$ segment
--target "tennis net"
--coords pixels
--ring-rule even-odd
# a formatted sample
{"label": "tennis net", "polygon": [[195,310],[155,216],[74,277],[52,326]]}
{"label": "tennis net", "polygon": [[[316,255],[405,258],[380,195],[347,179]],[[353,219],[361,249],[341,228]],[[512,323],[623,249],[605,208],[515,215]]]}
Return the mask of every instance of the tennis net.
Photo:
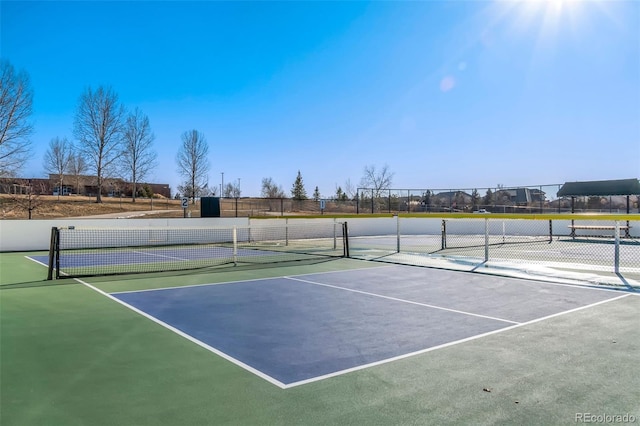
{"label": "tennis net", "polygon": [[219,228],[171,228],[167,227],[139,228],[78,228],[72,227],[52,228],[49,258],[49,279],[57,278],[173,271],[206,268],[229,264],[261,264],[348,256],[347,231],[346,222],[323,222],[317,223],[306,222],[292,224]]}

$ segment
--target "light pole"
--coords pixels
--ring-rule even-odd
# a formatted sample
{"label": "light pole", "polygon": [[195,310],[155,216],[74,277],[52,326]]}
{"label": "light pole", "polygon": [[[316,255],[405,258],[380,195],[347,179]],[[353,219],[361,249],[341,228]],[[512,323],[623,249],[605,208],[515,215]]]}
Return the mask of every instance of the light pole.
{"label": "light pole", "polygon": [[241,182],[241,178],[238,178],[238,189],[237,194],[238,192],[238,197],[240,197],[241,193],[240,184]]}
{"label": "light pole", "polygon": [[221,188],[220,195],[221,199],[223,197],[224,183],[224,172],[221,172],[222,179],[221,182]]}

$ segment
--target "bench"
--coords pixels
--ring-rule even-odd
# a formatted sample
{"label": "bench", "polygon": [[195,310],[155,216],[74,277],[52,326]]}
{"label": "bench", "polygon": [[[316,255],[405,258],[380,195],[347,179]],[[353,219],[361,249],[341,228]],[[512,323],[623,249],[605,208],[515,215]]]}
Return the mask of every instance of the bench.
{"label": "bench", "polygon": [[[616,227],[615,225],[568,225],[568,228],[571,229],[571,237],[574,238],[576,237],[576,230],[602,230],[615,231]],[[618,227],[620,231],[624,231],[624,238],[630,238],[630,230],[631,226],[627,225],[620,225]],[[597,237],[597,235],[593,235],[591,236]]]}

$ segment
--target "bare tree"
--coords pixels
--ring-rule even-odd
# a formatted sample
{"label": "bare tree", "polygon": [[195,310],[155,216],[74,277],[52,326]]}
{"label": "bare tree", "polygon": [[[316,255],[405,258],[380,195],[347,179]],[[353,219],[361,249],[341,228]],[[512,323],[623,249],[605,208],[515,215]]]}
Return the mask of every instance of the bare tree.
{"label": "bare tree", "polygon": [[135,202],[137,189],[136,188],[137,183],[146,177],[151,170],[157,165],[157,154],[152,149],[152,145],[155,137],[151,130],[148,117],[137,108],[127,116],[124,127],[124,147],[122,157],[123,165],[132,185],[132,201]]}
{"label": "bare tree", "polygon": [[75,181],[76,193],[80,195],[80,184],[81,176],[85,174],[88,168],[85,160],[83,156],[76,152],[72,152],[71,157],[69,162],[68,171],[70,175],[72,175]]}
{"label": "bare tree", "polygon": [[344,194],[346,194],[349,200],[356,200],[357,198],[357,188],[355,188],[350,179],[347,179],[345,183],[344,190]]}
{"label": "bare tree", "polygon": [[373,190],[373,195],[375,198],[379,197],[382,191],[390,188],[394,173],[390,172],[388,165],[385,164],[379,172],[374,165],[365,166],[360,185],[363,187],[368,188]]}
{"label": "bare tree", "polygon": [[102,203],[101,194],[105,176],[113,172],[114,164],[121,154],[124,107],[120,104],[117,94],[110,88],[100,87],[96,90],[88,89],[81,95],[74,123],[74,135],[80,144],[79,149],[88,162],[88,166],[96,173],[97,183],[97,192],[96,203]]}
{"label": "bare tree", "polygon": [[261,192],[263,197],[268,198],[285,198],[285,193],[281,186],[277,185],[273,180],[274,179],[270,178],[262,178],[262,190]]}
{"label": "bare tree", "polygon": [[241,194],[240,188],[234,183],[227,183],[224,188],[223,192],[223,196],[229,198],[236,198],[240,197],[240,192]]}
{"label": "bare tree", "polygon": [[43,205],[44,201],[41,197],[45,190],[43,184],[38,184],[36,188],[33,187],[32,180],[30,179],[16,182],[21,187],[20,194],[13,194],[10,198],[10,203],[13,207],[8,211],[17,210],[27,211],[27,219],[32,219],[32,213]]}
{"label": "bare tree", "polygon": [[181,135],[182,143],[178,152],[176,160],[178,165],[178,172],[186,179],[184,183],[180,188],[184,195],[191,198],[194,204],[197,196],[201,195],[204,189],[208,187],[207,181],[210,164],[208,158],[208,144],[204,135],[195,129],[190,131],[185,132]]}
{"label": "bare tree", "polygon": [[58,186],[58,198],[64,190],[64,174],[68,171],[72,156],[72,146],[66,138],[59,139],[61,138],[56,137],[49,142],[49,149],[45,152],[43,165],[46,172],[57,176]]}
{"label": "bare tree", "polygon": [[0,176],[12,176],[20,170],[29,157],[30,151],[30,141],[29,137],[33,131],[33,124],[28,121],[32,111],[32,101],[33,95],[28,74],[24,70],[16,73],[12,65],[7,60],[0,60]]}

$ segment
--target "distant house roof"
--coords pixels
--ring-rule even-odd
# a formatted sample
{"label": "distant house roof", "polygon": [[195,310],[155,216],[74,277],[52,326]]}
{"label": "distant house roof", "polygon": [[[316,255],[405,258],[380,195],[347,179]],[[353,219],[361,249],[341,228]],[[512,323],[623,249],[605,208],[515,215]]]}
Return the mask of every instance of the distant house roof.
{"label": "distant house roof", "polygon": [[439,197],[443,197],[452,198],[458,195],[462,195],[464,197],[471,197],[471,195],[463,191],[452,191],[448,192],[441,192],[433,196]]}
{"label": "distant house roof", "polygon": [[598,181],[572,182],[566,182],[560,189],[557,194],[559,197],[566,196],[602,196],[625,195],[636,195],[640,194],[640,181],[636,178],[631,179],[612,180]]}
{"label": "distant house roof", "polygon": [[515,202],[519,204],[524,203],[528,203],[532,201],[531,192],[529,188],[513,188],[511,189],[500,189],[496,191],[496,194],[508,194],[512,202]]}

